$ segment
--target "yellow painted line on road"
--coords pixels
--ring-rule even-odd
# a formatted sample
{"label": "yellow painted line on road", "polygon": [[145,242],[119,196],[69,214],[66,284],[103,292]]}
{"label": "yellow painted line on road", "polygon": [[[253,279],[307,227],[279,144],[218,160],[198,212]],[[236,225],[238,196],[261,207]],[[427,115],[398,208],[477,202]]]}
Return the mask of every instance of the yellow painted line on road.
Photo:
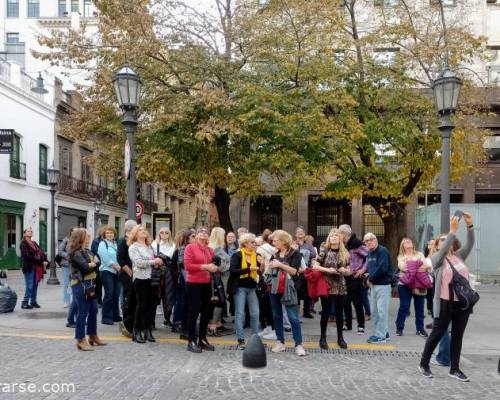
{"label": "yellow painted line on road", "polygon": [[[54,340],[74,340],[73,335],[33,333],[3,332],[0,332],[0,337],[13,337],[30,338]],[[370,344],[350,344],[348,349],[365,350],[392,351],[396,350],[396,346],[384,344]],[[186,341],[178,338],[167,338],[157,337],[156,341],[160,343],[181,344],[186,344]],[[116,342],[131,342],[131,339],[121,336],[100,336],[101,339],[105,341]],[[210,343],[217,345],[236,345],[236,341],[227,339],[215,338],[210,338]],[[317,348],[318,344],[315,342],[304,342],[303,346],[308,349]],[[338,349],[339,345],[333,343],[328,345],[332,349]],[[265,340],[263,342],[269,345],[273,345],[273,341]],[[292,347],[294,343],[290,342],[286,342],[287,347]]]}

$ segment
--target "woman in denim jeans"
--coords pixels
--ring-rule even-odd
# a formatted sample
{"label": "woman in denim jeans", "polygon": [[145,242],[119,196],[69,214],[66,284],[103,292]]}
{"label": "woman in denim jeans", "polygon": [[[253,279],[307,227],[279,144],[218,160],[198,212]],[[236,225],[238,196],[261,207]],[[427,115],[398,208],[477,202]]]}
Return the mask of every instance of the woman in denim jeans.
{"label": "woman in denim jeans", "polygon": [[230,268],[230,282],[228,285],[234,297],[235,307],[235,324],[238,347],[242,351],[245,347],[244,329],[245,311],[245,305],[248,304],[252,334],[257,334],[259,326],[259,302],[256,292],[259,276],[258,274],[259,268],[255,249],[256,245],[255,235],[250,233],[245,233],[240,238],[240,249],[231,257]]}
{"label": "woman in denim jeans", "polygon": [[[284,273],[293,277],[299,273],[302,257],[299,251],[293,250],[291,247],[293,240],[290,234],[283,230],[275,230],[272,235],[273,246],[277,249],[277,253],[270,262],[269,266],[273,269],[271,275],[275,283],[272,286],[271,296],[270,294],[274,323],[277,339],[276,345],[272,349],[273,353],[277,353],[285,351],[285,343],[283,323],[283,312],[281,300],[283,294],[278,294],[275,287],[276,281],[279,281],[279,275]],[[306,353],[302,345],[302,338],[300,322],[298,314],[298,305],[286,305],[286,312],[289,318],[291,324],[293,337],[295,342],[295,348],[297,356],[305,356]]]}
{"label": "woman in denim jeans", "polygon": [[[73,297],[77,304],[78,313],[76,321],[75,336],[77,348],[84,351],[94,350],[91,346],[99,346],[106,345],[97,335],[97,316],[98,308],[96,299],[88,299],[84,291],[89,288],[95,287],[97,261],[97,257],[91,253],[89,249],[90,241],[90,235],[86,229],[82,228],[77,228],[73,232],[70,238],[69,247],[69,256],[71,268],[71,284]],[[88,343],[85,337],[85,328],[89,337]]]}

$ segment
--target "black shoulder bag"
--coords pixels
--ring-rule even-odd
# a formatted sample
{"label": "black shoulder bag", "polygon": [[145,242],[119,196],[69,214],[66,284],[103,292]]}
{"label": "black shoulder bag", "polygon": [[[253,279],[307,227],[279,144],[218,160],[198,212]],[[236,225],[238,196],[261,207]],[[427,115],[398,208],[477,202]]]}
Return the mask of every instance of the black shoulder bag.
{"label": "black shoulder bag", "polygon": [[479,301],[480,297],[478,293],[471,287],[469,281],[456,270],[450,260],[447,257],[446,259],[451,268],[453,272],[453,276],[449,286],[450,292],[450,299],[452,306],[455,306],[454,300],[454,296],[457,295],[458,305],[458,310],[464,311],[471,310],[475,304]]}

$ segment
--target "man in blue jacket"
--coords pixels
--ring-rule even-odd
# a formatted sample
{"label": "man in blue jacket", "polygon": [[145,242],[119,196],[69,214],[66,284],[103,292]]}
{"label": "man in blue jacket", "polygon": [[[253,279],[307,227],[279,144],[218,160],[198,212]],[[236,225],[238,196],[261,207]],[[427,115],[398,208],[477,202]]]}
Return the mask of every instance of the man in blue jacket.
{"label": "man in blue jacket", "polygon": [[387,249],[378,243],[376,236],[372,233],[367,233],[364,237],[364,242],[369,251],[367,258],[367,266],[371,288],[371,293],[372,313],[374,324],[375,334],[368,339],[368,343],[384,343],[389,339],[388,328],[389,307],[391,296],[391,282],[394,274],[390,255]]}

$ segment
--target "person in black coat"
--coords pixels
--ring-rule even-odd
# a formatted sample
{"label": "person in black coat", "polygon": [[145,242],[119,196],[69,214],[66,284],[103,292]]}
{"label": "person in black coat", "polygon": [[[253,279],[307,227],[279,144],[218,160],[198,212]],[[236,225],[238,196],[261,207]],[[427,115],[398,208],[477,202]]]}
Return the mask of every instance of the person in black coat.
{"label": "person in black coat", "polygon": [[25,294],[21,308],[24,309],[40,308],[40,306],[37,302],[37,293],[38,283],[42,280],[45,269],[48,264],[47,257],[45,253],[36,242],[32,240],[33,232],[31,228],[26,228],[23,233],[23,239],[21,242],[20,247],[22,263],[22,270],[25,280]]}

